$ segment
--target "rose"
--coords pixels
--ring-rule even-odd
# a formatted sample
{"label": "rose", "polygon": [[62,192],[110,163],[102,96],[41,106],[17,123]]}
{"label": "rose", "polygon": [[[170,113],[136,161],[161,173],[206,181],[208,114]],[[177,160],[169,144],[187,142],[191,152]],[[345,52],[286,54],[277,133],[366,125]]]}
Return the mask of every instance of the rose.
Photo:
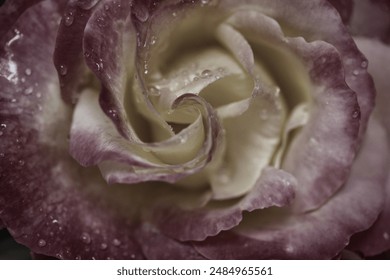
{"label": "rose", "polygon": [[[48,1],[29,8],[22,2],[16,4],[19,17],[15,17],[13,6],[7,2],[1,39],[4,44],[1,63],[2,105],[4,163],[1,167],[1,218],[16,240],[38,253],[63,258],[328,258],[336,256],[346,245],[352,234],[369,228],[383,208],[383,189],[386,173],[386,156],[381,154],[384,143],[383,128],[373,120],[365,133],[373,99],[373,89],[364,57],[360,54],[335,11],[326,1],[301,2],[287,5],[285,1],[247,1],[238,5],[232,1],[208,2],[186,1],[130,2],[124,1],[71,1],[58,4]],[[193,52],[184,42],[193,38],[202,43]],[[35,21],[42,14],[52,15],[43,23]],[[213,95],[219,91],[227,92],[227,98]],[[145,124],[149,124],[151,132],[144,136]],[[367,173],[367,162],[376,169]],[[291,65],[292,71],[285,71],[284,65]],[[363,141],[358,158],[353,160]],[[51,59],[55,47],[54,66]],[[301,16],[306,10],[304,23]],[[59,83],[54,69],[58,71]],[[108,187],[106,181],[115,185]]]}

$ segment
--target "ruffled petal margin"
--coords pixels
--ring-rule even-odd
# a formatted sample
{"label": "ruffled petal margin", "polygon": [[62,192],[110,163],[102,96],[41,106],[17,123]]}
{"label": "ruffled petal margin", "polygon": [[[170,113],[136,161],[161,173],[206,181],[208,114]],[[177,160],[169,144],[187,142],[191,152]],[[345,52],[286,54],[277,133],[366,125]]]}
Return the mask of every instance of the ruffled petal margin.
{"label": "ruffled petal margin", "polygon": [[[380,120],[387,134],[388,147],[383,147],[383,155],[390,155],[390,112],[388,108],[390,101],[390,82],[388,76],[390,69],[390,47],[376,40],[358,37],[354,39],[361,51],[365,54],[369,61],[368,70],[373,76],[377,90],[377,105],[374,111],[374,116]],[[373,226],[368,230],[354,236],[351,241],[350,249],[361,252],[364,256],[372,256],[377,255],[390,249],[390,175],[388,175],[387,180],[385,179],[380,183],[385,189],[385,199],[384,209]],[[387,162],[386,167],[390,171],[390,162]]]}
{"label": "ruffled petal margin", "polygon": [[383,201],[383,192],[382,183],[387,174],[386,163],[388,159],[383,156],[383,147],[387,147],[387,140],[382,127],[377,121],[371,120],[365,140],[361,151],[352,170],[351,177],[344,187],[327,203],[315,211],[306,214],[296,215],[280,210],[271,209],[266,212],[261,211],[247,216],[242,224],[232,231],[222,232],[217,236],[208,238],[202,242],[193,242],[196,248],[205,258],[220,259],[330,259],[338,255],[349,242],[350,235],[368,228],[375,220],[382,209]]}

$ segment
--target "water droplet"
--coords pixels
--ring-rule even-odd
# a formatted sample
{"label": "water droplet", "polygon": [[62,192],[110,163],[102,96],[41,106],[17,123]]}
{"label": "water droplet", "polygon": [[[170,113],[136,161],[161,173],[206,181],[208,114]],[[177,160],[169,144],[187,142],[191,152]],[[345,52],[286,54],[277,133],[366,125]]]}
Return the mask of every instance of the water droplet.
{"label": "water droplet", "polygon": [[0,157],[2,158],[6,156],[5,155],[4,153],[0,153]]}
{"label": "water droplet", "polygon": [[29,95],[33,92],[33,87],[27,87],[29,88],[25,89],[24,94]]}
{"label": "water droplet", "polygon": [[358,118],[360,114],[358,110],[357,110],[353,112],[352,118],[356,119],[357,118]]}
{"label": "water droplet", "polygon": [[67,67],[63,65],[60,65],[59,70],[60,75],[66,75],[67,73]]}
{"label": "water droplet", "polygon": [[25,73],[28,77],[29,76],[32,74],[32,70],[29,68],[28,67],[25,71]]}
{"label": "water droplet", "polygon": [[13,98],[12,100],[11,98],[11,103],[16,103],[17,101],[17,99]]}
{"label": "water droplet", "polygon": [[131,257],[133,259],[135,259],[135,254],[131,254],[130,258]]}
{"label": "water droplet", "polygon": [[37,92],[36,95],[37,98],[41,98],[41,96],[42,96],[40,92]]}
{"label": "water droplet", "polygon": [[108,4],[104,4],[104,8],[107,12],[108,11],[110,7],[109,6]]}
{"label": "water droplet", "polygon": [[8,126],[7,125],[3,123],[1,124],[0,125],[0,129],[4,129]]}
{"label": "water droplet", "polygon": [[44,239],[40,239],[38,242],[38,246],[41,247],[47,246],[46,245],[46,241]]}
{"label": "water droplet", "polygon": [[160,91],[157,87],[153,86],[149,87],[148,91],[149,95],[154,96],[158,96],[160,95]]}
{"label": "water droplet", "polygon": [[102,61],[98,62],[100,63],[95,63],[97,70],[98,71],[104,70],[103,69],[104,66]]}
{"label": "water droplet", "polygon": [[110,109],[109,108],[108,113],[111,117],[116,118],[117,116],[117,111],[114,109]]}
{"label": "water droplet", "polygon": [[185,143],[187,138],[188,137],[183,136],[179,136],[179,139],[180,143]]}
{"label": "water droplet", "polygon": [[361,62],[361,67],[363,68],[367,68],[368,66],[368,62],[364,60],[364,61]]}
{"label": "water droplet", "polygon": [[102,250],[106,250],[108,247],[109,246],[105,243],[103,243],[100,245],[100,249]]}
{"label": "water droplet", "polygon": [[359,71],[358,70],[354,70],[353,73],[354,77],[355,76],[359,75]]}
{"label": "water droplet", "polygon": [[383,233],[383,237],[385,240],[389,240],[390,237],[388,233],[386,232]]}
{"label": "water droplet", "polygon": [[74,13],[71,11],[69,11],[69,12],[65,14],[64,21],[65,26],[71,26],[74,21]]}
{"label": "water droplet", "polygon": [[147,70],[149,69],[145,69],[144,72],[145,75],[147,75],[149,71]]}
{"label": "water droplet", "polygon": [[174,11],[172,14],[173,17],[176,17],[177,15],[176,11],[175,13]]}
{"label": "water droplet", "polygon": [[152,36],[150,42],[151,45],[154,45],[157,41],[157,37],[156,36]]}
{"label": "water droplet", "polygon": [[56,219],[53,219],[52,222],[54,224],[58,224],[60,222]]}
{"label": "water droplet", "polygon": [[287,251],[285,252],[291,253],[295,250],[294,249],[292,246],[288,245],[285,250]]}
{"label": "water droplet", "polygon": [[120,240],[116,239],[115,238],[112,242],[114,246],[120,246],[121,243]]}
{"label": "water droplet", "polygon": [[203,71],[202,70],[201,76],[202,78],[206,78],[212,76],[212,71],[207,69]]}
{"label": "water droplet", "polygon": [[201,4],[202,6],[205,5],[209,4],[210,0],[201,0]]}
{"label": "water droplet", "polygon": [[82,242],[86,244],[90,244],[91,243],[91,239],[88,233],[83,233],[81,236],[81,238]]}
{"label": "water droplet", "polygon": [[19,166],[24,166],[25,162],[24,160],[19,160],[18,162]]}

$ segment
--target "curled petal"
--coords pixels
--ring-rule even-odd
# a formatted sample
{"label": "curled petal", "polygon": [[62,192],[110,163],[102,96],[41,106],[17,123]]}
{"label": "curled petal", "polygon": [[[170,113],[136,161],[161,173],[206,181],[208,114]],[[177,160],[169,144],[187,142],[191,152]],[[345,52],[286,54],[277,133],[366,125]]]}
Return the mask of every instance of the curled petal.
{"label": "curled petal", "polygon": [[296,185],[296,180],[289,174],[280,170],[269,168],[265,168],[250,192],[242,198],[223,202],[212,202],[200,208],[188,209],[178,207],[178,203],[162,203],[154,208],[152,214],[152,219],[159,229],[165,234],[181,241],[199,240],[203,240],[210,236],[215,236],[221,232],[232,228],[236,226],[241,222],[244,211],[253,211],[257,209],[263,209],[273,206],[282,207],[290,204],[294,196],[294,189]]}

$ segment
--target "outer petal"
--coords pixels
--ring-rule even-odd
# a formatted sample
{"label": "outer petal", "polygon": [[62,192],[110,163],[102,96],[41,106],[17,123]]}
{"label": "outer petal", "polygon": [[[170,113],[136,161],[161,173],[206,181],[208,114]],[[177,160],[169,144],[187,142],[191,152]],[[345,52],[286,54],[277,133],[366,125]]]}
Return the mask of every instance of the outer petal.
{"label": "outer petal", "polygon": [[164,235],[151,225],[149,224],[144,224],[136,231],[136,235],[141,247],[144,254],[147,259],[162,259],[167,260],[171,259],[176,260],[184,260],[182,259],[191,260],[203,259],[205,258],[196,251],[191,243],[180,242],[170,238]]}
{"label": "outer petal", "polygon": [[[42,1],[43,0],[16,0],[12,1],[5,1],[5,3],[1,5],[0,14],[0,38],[2,38],[12,27],[18,19],[21,14],[27,9],[32,6]],[[0,42],[4,43],[2,41],[2,39]]]}
{"label": "outer petal", "polygon": [[230,229],[236,226],[241,222],[243,212],[267,208],[273,206],[282,207],[288,205],[292,200],[294,196],[294,189],[296,182],[294,178],[285,172],[271,168],[265,168],[251,191],[241,199],[222,202],[209,203],[203,207],[194,209],[184,209],[172,203],[163,203],[157,206],[153,209],[152,218],[154,222],[163,233],[174,238],[182,241],[199,240],[203,240],[209,236],[214,236],[222,231]]}
{"label": "outer petal", "polygon": [[[373,75],[377,91],[377,105],[374,114],[377,118],[381,120],[387,133],[388,146],[383,148],[383,155],[388,155],[390,152],[390,113],[389,109],[390,99],[390,82],[388,76],[390,69],[390,47],[376,40],[361,38],[356,38],[355,40],[360,48],[367,57],[369,61],[368,71]],[[350,248],[362,252],[364,255],[369,256],[377,255],[390,249],[390,176],[388,175],[387,181],[383,180],[380,184],[385,188],[385,195],[386,199],[384,209],[375,223],[369,230],[353,237]],[[388,172],[390,169],[390,161],[386,165]]]}
{"label": "outer petal", "polygon": [[233,231],[219,234],[218,236],[209,238],[202,242],[195,243],[197,250],[207,258],[228,259],[250,259],[254,258],[269,259],[329,259],[335,257],[348,243],[351,235],[366,228],[374,222],[381,209],[383,198],[383,190],[381,184],[387,175],[386,163],[389,159],[383,156],[383,148],[388,144],[381,125],[374,120],[371,120],[367,135],[360,153],[352,170],[350,179],[342,190],[320,208],[310,213],[299,215],[291,215],[285,211],[270,210],[245,217],[243,224]]}
{"label": "outer petal", "polygon": [[[97,169],[79,169],[79,165],[68,155],[67,133],[70,129],[71,116],[69,108],[64,105],[59,94],[59,84],[51,58],[53,54],[58,21],[60,15],[55,1],[46,1],[28,10],[21,16],[15,26],[20,33],[17,39],[12,31],[6,35],[8,40],[0,55],[1,63],[7,67],[0,67],[0,80],[1,148],[0,155],[2,163],[0,167],[0,217],[16,241],[27,246],[36,253],[68,259],[83,258],[143,258],[142,252],[131,236],[133,229],[131,222],[131,215],[135,210],[134,204],[129,203],[130,191],[117,188],[107,191]],[[40,21],[49,14],[56,20]],[[115,199],[123,197],[122,203]],[[125,217],[117,213],[126,213]],[[114,210],[113,205],[119,207]]]}

